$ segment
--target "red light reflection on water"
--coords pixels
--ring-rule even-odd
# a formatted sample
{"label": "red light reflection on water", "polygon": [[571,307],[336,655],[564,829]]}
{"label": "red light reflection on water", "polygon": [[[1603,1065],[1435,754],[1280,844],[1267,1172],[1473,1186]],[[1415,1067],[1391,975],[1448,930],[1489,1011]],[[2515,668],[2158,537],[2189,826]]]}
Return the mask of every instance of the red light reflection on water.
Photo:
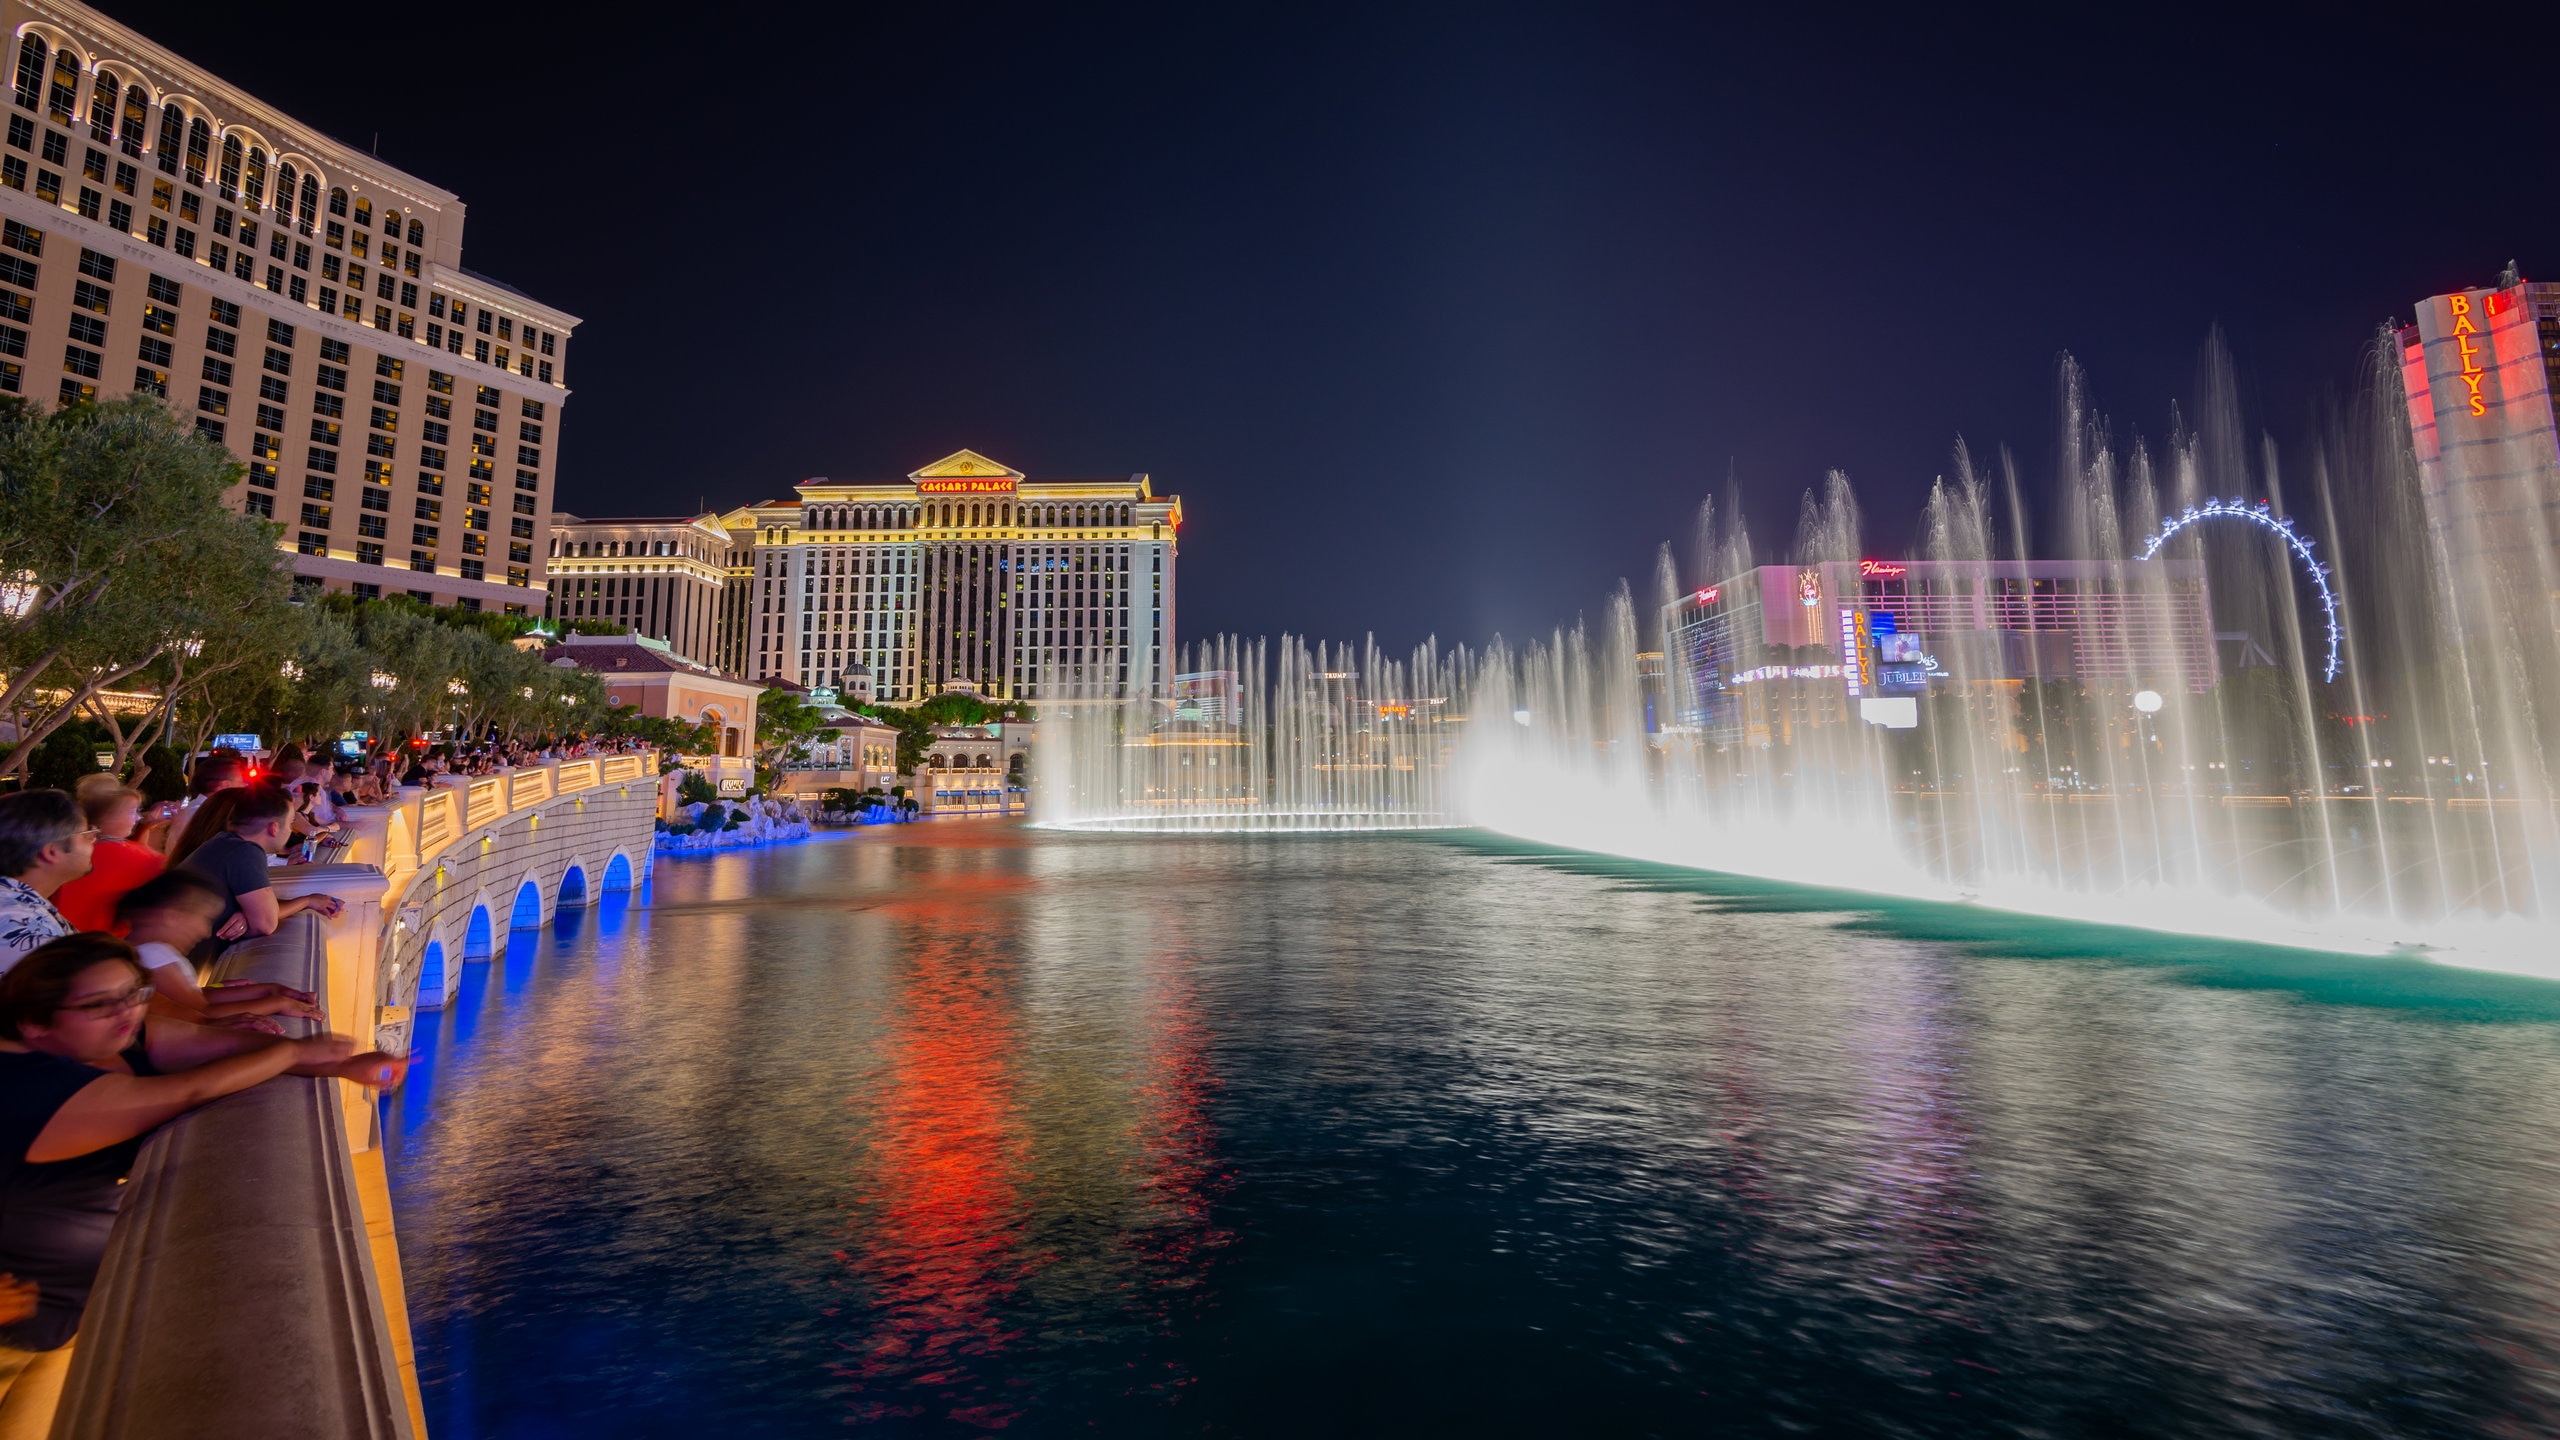
{"label": "red light reflection on water", "polygon": [[[1130,1042],[1116,1053],[1084,1043],[1046,1054],[1020,1006],[1013,929],[1038,897],[1017,874],[971,875],[919,875],[916,890],[883,912],[902,930],[890,1028],[877,1044],[880,1063],[854,1104],[862,1113],[846,1248],[837,1254],[853,1282],[844,1313],[858,1328],[836,1373],[851,1385],[856,1423],[929,1416],[999,1430],[1027,1417],[1042,1399],[1030,1376],[1074,1365],[1062,1352],[1110,1333],[1135,1341],[1171,1334],[1207,1254],[1225,1240],[1209,1221],[1225,1180],[1216,1155],[1208,1029],[1169,917],[1131,917],[1149,939],[1145,983],[1123,1009],[1086,1017]],[[1190,1378],[1169,1362],[1135,1365],[1123,1394],[1174,1396]],[[1074,1068],[1088,1053],[1109,1070],[1057,1093],[1037,1089],[1037,1074]]]}
{"label": "red light reflection on water", "polygon": [[870,1333],[841,1373],[854,1382],[856,1420],[922,1415],[920,1392],[939,1392],[955,1420],[1000,1429],[1019,1414],[1007,1399],[989,1394],[973,1360],[994,1354],[1015,1338],[1004,1307],[1039,1261],[1018,1251],[1016,1240],[1025,1219],[1026,1138],[1011,1065],[1018,1038],[1002,988],[1009,979],[971,923],[1007,884],[936,875],[930,901],[905,907],[915,937],[873,1096],[868,1158],[857,1176],[853,1248],[839,1254],[867,1284]]}

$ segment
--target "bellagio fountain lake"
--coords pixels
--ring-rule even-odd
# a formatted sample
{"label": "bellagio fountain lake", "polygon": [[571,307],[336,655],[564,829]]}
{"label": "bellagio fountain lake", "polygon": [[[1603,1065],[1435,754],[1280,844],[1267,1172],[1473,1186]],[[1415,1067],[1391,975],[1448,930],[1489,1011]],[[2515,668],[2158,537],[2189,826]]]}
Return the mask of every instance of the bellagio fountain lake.
{"label": "bellagio fountain lake", "polygon": [[391,1114],[390,1166],[428,1423],[437,1436],[1155,1434],[2510,1436],[2560,1432],[2560,992],[2545,631],[2520,623],[2554,577],[2449,569],[2463,536],[2429,524],[2408,425],[2370,397],[2292,464],[2236,439],[2236,407],[2208,395],[2158,449],[2118,440],[2066,374],[2065,463],[2037,495],[2004,456],[1955,455],[1913,538],[1882,535],[1837,476],[1761,535],[1723,498],[1585,622],[1473,645],[1207,640],[1143,701],[1047,686],[1033,761],[1034,822],[925,822],[659,864],[643,893],[516,933],[417,1034],[418,1061]]}

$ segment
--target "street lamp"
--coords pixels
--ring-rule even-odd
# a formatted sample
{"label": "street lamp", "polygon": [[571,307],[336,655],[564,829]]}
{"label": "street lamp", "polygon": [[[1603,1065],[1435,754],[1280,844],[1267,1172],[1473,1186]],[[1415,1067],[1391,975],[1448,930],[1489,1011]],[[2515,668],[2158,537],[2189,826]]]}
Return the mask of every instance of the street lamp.
{"label": "street lamp", "polygon": [[2132,699],[2133,708],[2146,715],[2155,715],[2163,708],[2164,702],[2163,697],[2155,690],[2145,689],[2136,693]]}

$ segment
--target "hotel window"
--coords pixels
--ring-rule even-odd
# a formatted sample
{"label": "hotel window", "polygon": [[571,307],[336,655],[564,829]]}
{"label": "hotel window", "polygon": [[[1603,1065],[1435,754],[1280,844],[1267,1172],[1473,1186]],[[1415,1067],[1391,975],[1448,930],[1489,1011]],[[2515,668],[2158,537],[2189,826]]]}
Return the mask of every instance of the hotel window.
{"label": "hotel window", "polygon": [[350,348],[347,342],[334,339],[324,338],[321,343],[320,356],[322,360],[344,364],[350,361]]}
{"label": "hotel window", "polygon": [[103,357],[96,352],[75,345],[66,347],[65,372],[92,379],[99,377]]}
{"label": "hotel window", "polygon": [[344,392],[347,376],[344,370],[334,366],[323,364],[316,367],[315,383],[323,389],[340,392]]}
{"label": "hotel window", "polygon": [[233,383],[233,367],[230,363],[211,356],[203,358],[201,379],[216,385],[227,386]]}
{"label": "hotel window", "polygon": [[26,190],[29,167],[23,159],[15,156],[0,157],[0,183],[21,191]]}
{"label": "hotel window", "polygon": [[330,526],[331,509],[328,505],[305,502],[301,507],[300,516],[302,525],[315,529],[326,529]]}
{"label": "hotel window", "polygon": [[89,345],[103,346],[106,342],[106,323],[93,316],[74,313],[69,320],[69,335],[73,339]]}
{"label": "hotel window", "polygon": [[48,203],[59,203],[62,183],[61,177],[51,170],[39,169],[36,173],[36,183],[34,192],[37,198]]}
{"label": "hotel window", "polygon": [[127,163],[119,162],[115,166],[113,189],[128,196],[136,196],[139,176],[137,168]]}
{"label": "hotel window", "polygon": [[22,358],[26,355],[27,331],[11,326],[0,325],[0,353]]}
{"label": "hotel window", "polygon": [[387,533],[387,520],[379,515],[360,513],[358,517],[358,535],[376,538],[384,538]]}
{"label": "hotel window", "polygon": [[48,115],[57,123],[68,125],[74,122],[79,74],[78,60],[68,47],[56,52],[51,83],[48,94]]}
{"label": "hotel window", "polygon": [[75,308],[105,315],[111,312],[112,292],[83,279],[75,282],[73,302]]}
{"label": "hotel window", "polygon": [[148,113],[148,96],[140,84],[131,84],[126,92],[121,109],[118,141],[119,147],[124,154],[139,158],[144,152],[144,142]]}
{"label": "hotel window", "polygon": [[244,495],[243,509],[245,514],[272,520],[274,512],[274,496],[252,490]]}
{"label": "hotel window", "polygon": [[107,178],[107,166],[108,158],[104,151],[91,147],[85,149],[82,167],[83,178],[104,183]]}
{"label": "hotel window", "polygon": [[200,116],[190,120],[187,143],[186,179],[188,184],[200,186],[205,183],[210,166],[211,144],[211,128],[207,120]]}
{"label": "hotel window", "polygon": [[45,42],[32,33],[22,39],[15,82],[15,102],[19,107],[32,111],[38,107],[48,52]]}
{"label": "hotel window", "polygon": [[148,392],[163,399],[167,397],[168,376],[165,369],[158,369],[145,365],[136,368],[134,388],[138,392]]}
{"label": "hotel window", "polygon": [[413,526],[412,545],[424,547],[432,547],[439,543],[439,527],[431,525],[419,524]]}
{"label": "hotel window", "polygon": [[156,159],[157,168],[164,174],[177,174],[178,158],[185,144],[185,127],[183,113],[176,104],[163,105]]}
{"label": "hotel window", "polygon": [[112,285],[116,277],[116,261],[111,257],[84,248],[78,268],[82,274]]}
{"label": "hotel window", "polygon": [[306,497],[326,500],[333,499],[335,481],[317,476],[306,476],[304,493]]}

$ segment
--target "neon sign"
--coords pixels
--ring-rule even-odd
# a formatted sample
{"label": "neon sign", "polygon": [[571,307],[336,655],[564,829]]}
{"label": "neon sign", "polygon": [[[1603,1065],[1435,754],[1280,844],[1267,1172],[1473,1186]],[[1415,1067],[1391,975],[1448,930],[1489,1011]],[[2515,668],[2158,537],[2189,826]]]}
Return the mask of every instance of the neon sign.
{"label": "neon sign", "polygon": [[1797,581],[1800,602],[1804,608],[1817,608],[1821,602],[1821,587],[1818,573],[1811,569],[1799,570]]}
{"label": "neon sign", "polygon": [[2341,665],[2341,631],[2327,569],[2313,555],[2313,540],[2297,531],[2291,518],[2274,516],[2269,502],[2259,502],[2254,508],[2237,498],[2227,501],[2215,497],[2165,520],[2161,530],[2150,538],[2139,558],[2146,561],[2155,557],[2163,545],[2182,529],[2206,519],[2237,518],[2257,525],[2279,536],[2300,561],[2317,590],[2326,622],[2327,646],[2324,683],[2336,681]]}
{"label": "neon sign", "polygon": [[1720,587],[1709,587],[1696,591],[1695,596],[1695,603],[1702,605],[1713,604],[1717,599],[1720,593]]}
{"label": "neon sign", "polygon": [[989,478],[947,479],[924,479],[917,482],[917,493],[927,495],[952,494],[975,495],[1007,495],[1015,493],[1016,485],[1012,476]]}
{"label": "neon sign", "polygon": [[1861,682],[1864,677],[1856,611],[1844,607],[1839,612],[1842,660],[1847,693],[1853,697],[1861,694]]}
{"label": "neon sign", "polygon": [[[2486,404],[2480,388],[2486,374],[2477,358],[2482,352],[2474,342],[2481,332],[2472,319],[2470,297],[2457,294],[2447,298],[2455,323],[2452,333],[2461,363],[2460,377],[2467,386],[2469,413],[2476,417],[2486,416]],[[2497,295],[2493,293],[2486,297],[2490,315],[2495,316]]]}
{"label": "neon sign", "polygon": [[1868,559],[1860,561],[1859,570],[1861,578],[1897,578],[1906,575],[1909,567],[1902,564]]}

